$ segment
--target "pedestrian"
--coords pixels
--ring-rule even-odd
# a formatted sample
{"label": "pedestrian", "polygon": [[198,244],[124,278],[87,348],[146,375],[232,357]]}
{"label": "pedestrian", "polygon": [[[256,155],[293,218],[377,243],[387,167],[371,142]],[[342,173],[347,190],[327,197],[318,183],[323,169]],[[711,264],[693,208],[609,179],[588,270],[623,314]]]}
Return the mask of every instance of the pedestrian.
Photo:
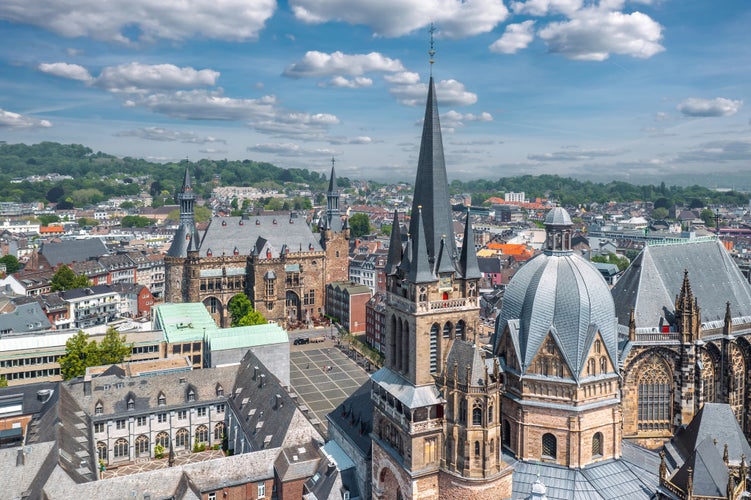
{"label": "pedestrian", "polygon": [[309,363],[307,363],[306,368],[307,369],[311,368],[310,367]]}

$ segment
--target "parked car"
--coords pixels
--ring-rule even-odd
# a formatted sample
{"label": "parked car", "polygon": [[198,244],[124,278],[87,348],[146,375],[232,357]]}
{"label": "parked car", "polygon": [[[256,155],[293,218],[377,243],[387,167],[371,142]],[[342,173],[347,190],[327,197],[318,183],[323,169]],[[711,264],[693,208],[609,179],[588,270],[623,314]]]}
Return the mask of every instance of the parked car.
{"label": "parked car", "polygon": [[310,341],[310,339],[306,337],[299,337],[301,338],[296,338],[293,342],[294,345],[299,345],[308,344]]}

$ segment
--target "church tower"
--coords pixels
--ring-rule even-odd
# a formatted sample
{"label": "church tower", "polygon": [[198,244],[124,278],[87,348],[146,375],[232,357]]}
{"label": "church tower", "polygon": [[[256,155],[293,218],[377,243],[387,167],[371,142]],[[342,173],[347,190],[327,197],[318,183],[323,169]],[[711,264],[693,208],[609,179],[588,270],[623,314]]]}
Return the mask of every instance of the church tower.
{"label": "church tower", "polygon": [[335,161],[332,157],[332,166],[327,195],[327,203],[326,212],[319,223],[320,243],[326,254],[325,284],[340,281],[347,281],[349,277],[348,267],[349,243],[349,229],[346,222],[342,221],[339,206],[339,200],[340,196],[337,184],[335,169]]}
{"label": "church tower", "polygon": [[[437,380],[442,375],[454,343],[463,342],[466,353],[449,358],[461,364],[462,376],[466,373],[464,360],[472,361],[471,352],[479,318],[478,283],[480,277],[469,213],[461,253],[457,252],[452,219],[434,79],[430,76],[409,231],[404,247],[399,224],[393,224],[386,269],[386,350],[384,367],[373,375],[372,399],[374,406],[372,456],[373,497],[377,499],[436,499],[445,494],[443,483],[450,486],[452,478],[445,479],[445,429],[447,408],[453,409]],[[466,380],[456,381],[452,381],[452,388],[465,392],[470,389]],[[484,377],[485,367],[480,365],[468,375]],[[452,466],[451,477],[461,480],[464,471]]]}
{"label": "church tower", "polygon": [[179,226],[165,258],[166,277],[165,282],[165,296],[166,302],[185,302],[190,300],[188,296],[188,280],[185,273],[190,272],[190,265],[188,261],[193,261],[188,257],[195,257],[200,243],[200,237],[195,224],[195,197],[188,165],[186,166],[183,183],[178,199],[180,208],[179,219]]}

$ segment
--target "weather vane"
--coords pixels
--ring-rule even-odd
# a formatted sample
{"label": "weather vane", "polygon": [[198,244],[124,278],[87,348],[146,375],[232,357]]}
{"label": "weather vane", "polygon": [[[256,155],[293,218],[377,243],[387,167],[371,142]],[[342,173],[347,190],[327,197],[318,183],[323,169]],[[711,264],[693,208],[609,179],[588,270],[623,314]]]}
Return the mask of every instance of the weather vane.
{"label": "weather vane", "polygon": [[434,38],[434,34],[436,30],[433,22],[432,21],[429,28],[430,38],[430,48],[428,53],[430,57],[429,61],[430,65],[431,74],[432,76],[432,66],[434,63],[434,56],[436,52],[435,49]]}

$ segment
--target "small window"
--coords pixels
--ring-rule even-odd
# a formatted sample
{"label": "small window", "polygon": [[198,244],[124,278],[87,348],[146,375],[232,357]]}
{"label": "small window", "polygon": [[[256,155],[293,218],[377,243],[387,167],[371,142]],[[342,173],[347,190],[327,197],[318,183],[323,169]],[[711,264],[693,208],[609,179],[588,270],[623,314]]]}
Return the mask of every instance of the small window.
{"label": "small window", "polygon": [[480,456],[480,443],[479,441],[475,441],[474,444],[474,448],[475,458],[479,458]]}
{"label": "small window", "polygon": [[216,500],[217,497],[215,492],[210,492],[212,493],[208,493],[208,500]]}
{"label": "small window", "polygon": [[542,438],[542,458],[555,459],[557,458],[557,440],[555,436],[550,433],[545,433]]}
{"label": "small window", "polygon": [[187,394],[187,400],[188,402],[192,402],[195,401],[195,393],[194,389],[190,388]]}
{"label": "small window", "polygon": [[165,423],[167,420],[167,413],[159,413],[158,416],[158,423]]}
{"label": "small window", "polygon": [[95,407],[95,415],[102,415],[103,413],[103,406],[101,402],[102,401],[97,402],[97,403]]}
{"label": "small window", "polygon": [[205,407],[200,407],[196,409],[197,413],[197,416],[200,417],[205,417],[207,413],[207,408]]}
{"label": "small window", "polygon": [[258,494],[258,498],[265,498],[266,490],[266,486],[265,482],[262,481],[257,483]]}
{"label": "small window", "polygon": [[127,410],[134,410],[135,406],[135,403],[133,399],[131,398],[130,397],[127,401]]}
{"label": "small window", "polygon": [[592,457],[597,458],[602,457],[603,453],[603,438],[602,433],[598,432],[594,434],[592,441]]}
{"label": "small window", "polygon": [[104,432],[104,423],[102,422],[96,422],[98,423],[94,423],[94,432],[96,433],[100,433]]}
{"label": "small window", "polygon": [[187,410],[181,410],[177,412],[178,419],[183,420],[187,418]]}
{"label": "small window", "polygon": [[124,419],[120,419],[116,421],[116,428],[119,430],[125,429],[126,427],[126,420]]}
{"label": "small window", "polygon": [[147,417],[143,416],[141,417],[137,417],[136,421],[136,425],[139,426],[145,426],[147,422]]}
{"label": "small window", "polygon": [[163,393],[160,393],[158,397],[158,404],[159,406],[163,406],[166,405],[166,399]]}

